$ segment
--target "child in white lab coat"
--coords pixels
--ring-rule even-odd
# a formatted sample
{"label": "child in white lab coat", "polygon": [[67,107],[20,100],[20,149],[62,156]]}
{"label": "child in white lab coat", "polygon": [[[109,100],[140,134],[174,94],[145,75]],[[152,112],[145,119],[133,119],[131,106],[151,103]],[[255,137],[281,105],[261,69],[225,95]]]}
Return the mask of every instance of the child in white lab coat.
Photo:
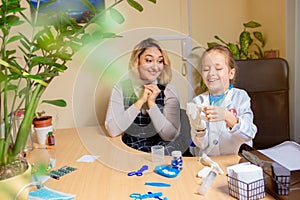
{"label": "child in white lab coat", "polygon": [[200,72],[204,83],[208,90],[205,92],[193,98],[193,101],[187,104],[187,114],[189,118],[191,126],[191,135],[193,143],[200,149],[200,154],[214,155],[237,154],[241,144],[246,143],[252,146],[252,139],[254,138],[257,131],[257,127],[253,122],[253,113],[250,107],[250,98],[246,91],[233,87],[233,84],[237,68],[233,55],[227,47],[219,45],[207,49],[202,56]]}

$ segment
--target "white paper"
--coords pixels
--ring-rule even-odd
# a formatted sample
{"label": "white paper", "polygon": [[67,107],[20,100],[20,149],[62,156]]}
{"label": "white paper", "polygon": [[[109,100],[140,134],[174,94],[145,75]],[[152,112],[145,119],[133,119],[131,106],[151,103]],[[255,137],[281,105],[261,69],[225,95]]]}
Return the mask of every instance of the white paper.
{"label": "white paper", "polygon": [[[248,163],[243,163],[234,165],[229,167],[227,167],[227,170],[229,178],[229,182],[230,190],[233,191],[231,195],[241,200],[242,199],[246,199],[248,200],[262,198],[265,196],[264,189],[263,171],[262,168],[247,162]],[[258,181],[260,182],[255,182]]]}
{"label": "white paper", "polygon": [[93,162],[101,156],[98,155],[85,155],[83,156],[76,161],[78,162]]}
{"label": "white paper", "polygon": [[300,145],[295,142],[291,141],[287,141],[278,145],[267,149],[261,150],[259,150],[260,152],[276,162],[287,168],[287,169],[291,171],[300,169]]}

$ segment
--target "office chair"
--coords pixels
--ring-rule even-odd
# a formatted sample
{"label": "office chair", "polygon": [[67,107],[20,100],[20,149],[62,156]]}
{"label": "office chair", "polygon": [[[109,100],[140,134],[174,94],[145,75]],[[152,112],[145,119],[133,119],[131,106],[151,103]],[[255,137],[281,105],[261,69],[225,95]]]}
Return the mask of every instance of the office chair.
{"label": "office chair", "polygon": [[180,113],[181,127],[179,136],[172,142],[176,142],[178,144],[179,148],[178,150],[181,150],[183,156],[192,156],[190,153],[189,149],[190,145],[191,134],[190,133],[190,125],[188,117],[185,109],[180,109]]}
{"label": "office chair", "polygon": [[279,58],[274,58],[270,59],[240,60],[235,61],[238,65],[236,77],[235,87],[243,89],[247,91],[251,99],[251,107],[254,114],[254,122],[258,129],[256,136],[253,141],[253,147],[257,149],[263,149],[271,147],[290,139],[289,126],[289,97],[288,74],[288,64],[286,60]]}

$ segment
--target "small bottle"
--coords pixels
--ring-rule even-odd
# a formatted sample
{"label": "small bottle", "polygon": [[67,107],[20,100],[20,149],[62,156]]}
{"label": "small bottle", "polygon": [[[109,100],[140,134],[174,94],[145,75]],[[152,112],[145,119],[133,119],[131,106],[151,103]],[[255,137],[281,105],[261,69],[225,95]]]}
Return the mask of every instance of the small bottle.
{"label": "small bottle", "polygon": [[183,168],[183,164],[182,155],[181,151],[172,151],[171,155],[172,155],[171,167],[176,169],[181,170]]}
{"label": "small bottle", "polygon": [[51,130],[48,134],[48,145],[51,145],[49,146],[54,145],[55,145],[55,138],[52,131]]}

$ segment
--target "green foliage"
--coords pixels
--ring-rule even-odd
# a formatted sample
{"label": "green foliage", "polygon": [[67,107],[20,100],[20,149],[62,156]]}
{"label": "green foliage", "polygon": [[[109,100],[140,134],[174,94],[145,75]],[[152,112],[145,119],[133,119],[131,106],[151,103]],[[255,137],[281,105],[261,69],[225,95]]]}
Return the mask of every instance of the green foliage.
{"label": "green foliage", "polygon": [[[104,9],[97,9],[87,0],[80,0],[91,10],[90,20],[83,24],[78,23],[72,18],[65,13],[51,12],[40,14],[39,11],[41,7],[46,6],[56,1],[52,0],[35,8],[31,6],[31,16],[26,16],[25,11],[30,8],[30,1],[26,0],[28,7],[24,8],[20,5],[21,0],[1,0],[0,11],[0,49],[0,117],[5,125],[4,132],[0,134],[4,136],[0,138],[0,167],[8,164],[15,160],[18,154],[22,154],[28,137],[31,124],[37,108],[41,100],[42,95],[48,86],[56,77],[60,75],[68,69],[68,63],[80,49],[89,44],[97,44],[107,38],[114,38],[119,36],[111,32],[104,26],[109,18],[120,24],[124,22],[124,16],[114,7],[123,2],[127,2],[128,5],[139,11],[143,11],[143,6],[135,0],[117,0],[111,5]],[[17,137],[15,143],[11,140],[10,135],[16,112],[21,108],[25,108],[25,112],[23,120],[18,130]],[[23,24],[25,24],[30,27],[30,33],[15,33],[11,30]],[[42,103],[46,103],[58,106],[66,106],[65,100],[43,100]],[[157,0],[147,0],[155,4]]]}
{"label": "green foliage", "polygon": [[[240,33],[239,38],[239,42],[236,44],[228,42],[226,42],[219,37],[219,36],[215,35],[214,38],[221,42],[222,44],[227,46],[231,51],[236,59],[253,59],[262,58],[263,56],[263,52],[262,50],[265,45],[265,39],[262,33],[258,31],[256,31],[250,32],[249,29],[254,29],[262,26],[258,23],[253,21],[249,21],[248,23],[244,23],[243,26],[244,26],[244,30]],[[214,46],[220,44],[216,42],[210,42],[206,44],[208,45],[208,47]]]}

